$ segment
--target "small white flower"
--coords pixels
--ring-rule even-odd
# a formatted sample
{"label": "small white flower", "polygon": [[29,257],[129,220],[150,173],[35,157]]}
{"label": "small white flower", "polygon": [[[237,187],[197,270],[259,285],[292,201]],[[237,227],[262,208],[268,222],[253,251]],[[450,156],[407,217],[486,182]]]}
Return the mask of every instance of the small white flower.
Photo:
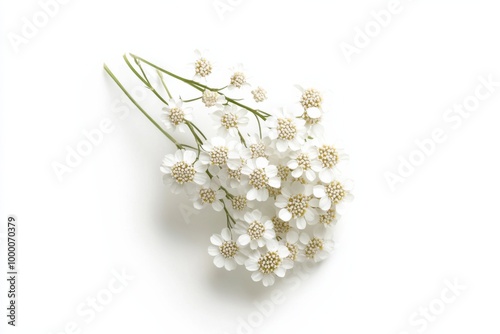
{"label": "small white flower", "polygon": [[197,209],[202,209],[207,206],[211,206],[214,211],[220,211],[224,208],[224,204],[222,200],[225,196],[225,192],[221,189],[220,184],[217,178],[213,178],[198,189],[196,193],[194,193],[192,198],[193,202],[193,206]]}
{"label": "small white flower", "polygon": [[243,177],[247,177],[242,174],[242,169],[246,162],[247,161],[241,158],[239,163],[235,169],[231,169],[226,167],[221,168],[217,175],[221,181],[222,184],[232,189],[241,189],[242,181]]}
{"label": "small white flower", "polygon": [[281,219],[277,216],[275,216],[270,220],[272,220],[274,228],[276,235],[280,236],[281,237],[287,234],[291,229],[291,227],[288,221],[285,221]]}
{"label": "small white flower", "polygon": [[317,213],[312,207],[316,205],[317,199],[316,201],[312,199],[310,187],[305,186],[299,182],[293,182],[291,186],[286,186],[281,189],[281,194],[276,198],[275,206],[279,208],[279,217],[280,219],[294,223],[297,228],[301,230],[305,229],[307,224],[315,224],[318,219]]}
{"label": "small white flower", "polygon": [[307,233],[301,233],[299,238],[300,242],[299,246],[300,250],[298,255],[297,260],[301,262],[311,261],[315,262],[319,262],[327,258],[332,251],[334,247],[334,243],[329,234],[324,231],[322,233],[320,229],[315,229],[312,237]]}
{"label": "small white flower", "polygon": [[291,230],[286,234],[285,239],[285,245],[289,251],[290,253],[287,258],[291,259],[293,261],[297,261],[300,248],[299,241],[299,233],[295,230]]}
{"label": "small white flower", "polygon": [[317,138],[323,138],[324,129],[321,123],[322,118],[323,114],[323,97],[321,92],[316,89],[312,88],[305,89],[297,84],[295,88],[300,89],[301,95],[300,103],[303,109],[303,113],[301,116],[305,121],[305,126],[307,130],[308,135]]}
{"label": "small white flower", "polygon": [[167,129],[171,129],[178,130],[182,133],[187,132],[189,129],[186,124],[187,121],[192,121],[191,108],[183,107],[183,103],[181,100],[177,101],[171,99],[169,101],[169,105],[163,108],[164,113],[162,113],[161,118]]}
{"label": "small white flower", "polygon": [[[321,122],[322,117],[315,118],[311,118],[307,112],[306,112],[300,117],[305,120],[305,126],[307,135],[314,138],[324,138],[324,128]],[[318,108],[311,108],[308,110],[316,109]]]}
{"label": "small white flower", "polygon": [[313,191],[315,197],[319,198],[319,202],[318,206],[322,209],[320,210],[327,211],[334,206],[336,210],[342,211],[344,202],[352,200],[353,196],[351,192],[352,188],[352,181],[340,181],[334,180],[331,182],[326,184],[322,184],[314,186]]}
{"label": "small white flower", "polygon": [[253,135],[248,135],[246,141],[247,147],[245,150],[246,158],[249,159],[251,158],[254,159],[261,157],[268,159],[275,152],[271,146],[271,141],[268,137],[260,138],[258,134],[251,134]]}
{"label": "small white flower", "polygon": [[195,50],[195,52],[197,59],[194,64],[194,79],[198,81],[202,79],[206,80],[206,77],[210,75],[212,73],[213,69],[212,63],[204,57],[204,56],[199,50]]}
{"label": "small white flower", "polygon": [[207,108],[216,107],[216,109],[222,109],[223,105],[227,103],[225,96],[215,91],[210,91],[212,90],[205,89],[204,91],[201,99],[204,104]]}
{"label": "small white flower", "polygon": [[254,210],[244,215],[244,221],[241,221],[236,224],[235,231],[240,235],[237,240],[238,245],[243,246],[249,245],[251,249],[256,249],[265,245],[269,241],[275,239],[275,233],[272,221],[268,217],[262,216],[262,213],[258,210]]}
{"label": "small white flower", "polygon": [[332,230],[333,228],[341,217],[340,215],[333,206],[330,209],[325,212],[320,213],[318,222],[319,226],[318,227],[320,232],[326,233]]}
{"label": "small white flower", "polygon": [[208,178],[206,174],[206,167],[200,162],[196,160],[196,153],[188,150],[178,150],[173,154],[169,154],[164,157],[160,170],[165,174],[163,178],[165,184],[169,186],[175,194],[179,194],[184,189],[188,191],[192,190],[194,186],[204,184]]}
{"label": "small white flower", "polygon": [[283,184],[285,182],[293,180],[291,174],[292,170],[286,165],[288,159],[282,158],[277,158],[275,153],[275,155],[270,157],[271,159],[270,164],[276,165],[276,166],[278,170],[278,176]]}
{"label": "small white flower", "polygon": [[284,152],[289,148],[293,151],[298,150],[304,143],[306,134],[305,130],[305,119],[297,118],[301,113],[286,111],[282,110],[277,116],[271,116],[266,120],[266,124],[269,129],[269,138],[275,142],[275,146],[278,152]]}
{"label": "small white flower", "polygon": [[[300,91],[302,95],[301,94],[300,104],[302,105],[303,109],[307,111],[308,109],[313,108],[321,109],[323,100],[323,97],[321,92],[314,88],[309,88],[305,89],[301,86],[299,85],[295,85],[296,88]],[[310,115],[310,117],[317,118],[321,116],[322,115]]]}
{"label": "small white flower", "polygon": [[230,199],[231,204],[229,207],[232,216],[236,219],[243,220],[247,212],[254,207],[253,202],[247,200],[246,195],[246,190],[239,188],[234,189],[235,194]]}
{"label": "small white flower", "polygon": [[241,143],[233,139],[229,139],[227,140],[221,137],[214,137],[202,145],[204,152],[201,153],[199,159],[203,164],[211,166],[208,169],[213,173],[218,173],[220,168],[226,166],[232,170],[237,170],[241,164],[241,160],[239,152],[242,146]]}
{"label": "small white flower", "polygon": [[240,248],[234,240],[232,233],[228,228],[224,228],[220,234],[214,234],[210,239],[212,245],[208,249],[209,255],[214,256],[213,262],[216,267],[220,268],[224,268],[229,271],[236,269],[237,265],[243,265],[246,258],[241,252]]}
{"label": "small white flower", "polygon": [[331,207],[330,209],[325,212],[322,213],[319,218],[319,223],[324,225],[327,226],[332,226],[336,225],[336,224],[341,217],[341,216],[335,209]]}
{"label": "small white flower", "polygon": [[238,137],[238,131],[247,124],[248,124],[249,120],[247,116],[247,111],[243,109],[239,109],[234,105],[227,105],[221,110],[215,111],[212,115],[216,122],[216,126],[218,130],[218,135],[224,136],[228,134],[234,137]]}
{"label": "small white flower", "polygon": [[348,160],[348,156],[344,153],[342,149],[338,149],[336,146],[324,144],[317,147],[317,159],[319,162],[319,169],[317,163],[315,163],[315,171],[319,173],[319,178],[322,182],[327,183],[332,182],[338,171],[339,173],[339,166]]}
{"label": "small white flower", "polygon": [[275,281],[275,277],[284,277],[287,270],[293,268],[294,261],[288,258],[287,257],[291,254],[286,246],[278,243],[275,239],[267,244],[267,250],[257,251],[251,253],[245,263],[246,269],[253,272],[251,276],[253,281],[262,281],[265,287],[273,285]]}
{"label": "small white flower", "polygon": [[247,200],[267,201],[269,194],[267,187],[268,186],[275,188],[279,188],[281,184],[280,178],[277,175],[278,171],[276,167],[277,166],[269,165],[269,162],[266,158],[260,157],[256,159],[249,159],[246,164],[242,169],[242,174],[247,175],[249,180],[245,180],[251,186],[247,193]]}
{"label": "small white flower", "polygon": [[317,151],[315,147],[307,143],[297,151],[292,152],[290,155],[291,160],[289,161],[287,165],[291,170],[291,175],[295,178],[299,178],[305,175],[306,179],[311,182],[316,179],[316,172],[320,171],[322,166],[320,161],[317,159],[318,155]]}
{"label": "small white flower", "polygon": [[246,86],[250,86],[249,85],[247,81],[248,79],[245,73],[245,71],[242,65],[238,64],[237,66],[230,69],[231,73],[232,73],[230,78],[228,87],[230,90],[235,89],[239,89]]}
{"label": "small white flower", "polygon": [[262,102],[267,99],[267,92],[260,86],[250,92],[252,93],[255,102],[259,103]]}

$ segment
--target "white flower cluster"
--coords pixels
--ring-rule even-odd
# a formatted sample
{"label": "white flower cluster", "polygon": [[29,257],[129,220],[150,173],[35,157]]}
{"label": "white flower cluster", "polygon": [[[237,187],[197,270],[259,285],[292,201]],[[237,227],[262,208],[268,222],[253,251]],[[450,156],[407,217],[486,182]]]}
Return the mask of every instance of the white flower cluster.
{"label": "white flower cluster", "polygon": [[[206,108],[210,107],[219,135],[203,142],[199,156],[192,150],[179,150],[173,155],[166,155],[162,167],[166,182],[176,194],[184,188],[198,210],[210,205],[216,211],[226,210],[228,225],[220,234],[214,234],[208,251],[217,267],[232,270],[241,264],[252,272],[251,276],[254,281],[262,281],[265,286],[273,285],[276,277],[284,277],[287,271],[297,262],[312,261],[316,262],[325,259],[333,249],[332,228],[340,216],[338,212],[344,202],[351,198],[350,184],[339,178],[338,166],[347,158],[339,148],[322,142],[322,96],[317,89],[304,89],[296,112],[282,110],[266,119],[262,134],[243,134],[249,121],[248,110],[228,101],[223,93],[206,89],[201,97]],[[185,131],[185,120],[190,121],[191,115],[190,110],[182,111],[182,103],[173,101],[163,118],[168,128],[177,127]],[[245,74],[237,70],[229,79],[230,88],[240,88],[247,84]],[[205,58],[199,57],[195,67],[196,76],[210,74],[212,67]],[[267,95],[263,88],[259,87],[251,92],[256,103],[264,101]]]}
{"label": "white flower cluster", "polygon": [[[229,73],[224,87],[217,89],[206,85],[207,78],[214,70],[211,61],[199,54],[194,65],[194,80],[183,78],[164,70],[163,72],[195,88],[199,96],[190,100],[166,101],[162,120],[168,130],[192,133],[195,144],[187,145],[181,144],[169,137],[179,147],[175,153],[165,156],[161,167],[165,183],[177,194],[185,191],[196,209],[208,208],[225,213],[227,226],[218,234],[213,234],[208,252],[216,266],[230,271],[242,266],[251,272],[251,278],[268,286],[274,284],[276,277],[283,277],[295,264],[308,261],[317,262],[325,259],[333,248],[332,231],[345,202],[351,199],[351,184],[340,176],[340,166],[348,158],[338,146],[324,142],[322,120],[324,111],[322,94],[316,89],[299,89],[295,103],[272,114],[267,113],[255,107],[267,99],[268,93],[262,87],[250,88],[245,71],[240,66]],[[217,132],[215,137],[207,138],[193,122],[196,112],[211,113]],[[243,98],[231,98],[230,94],[236,92],[253,97],[250,102]],[[146,61],[136,56],[137,65]],[[187,107],[187,103],[198,104],[193,108]],[[252,124],[254,118],[258,124]]]}

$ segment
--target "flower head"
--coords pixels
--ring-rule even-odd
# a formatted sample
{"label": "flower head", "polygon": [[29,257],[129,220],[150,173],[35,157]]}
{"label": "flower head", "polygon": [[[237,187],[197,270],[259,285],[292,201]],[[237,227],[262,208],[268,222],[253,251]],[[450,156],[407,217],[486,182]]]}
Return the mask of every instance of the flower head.
{"label": "flower head", "polygon": [[249,86],[245,72],[242,65],[238,64],[237,66],[230,69],[231,73],[232,73],[230,77],[228,88],[232,90],[233,89],[239,89],[246,86]]}
{"label": "flower head", "polygon": [[305,141],[305,126],[304,128],[305,121],[297,116],[301,116],[299,114],[291,112],[282,111],[276,116],[269,117],[266,121],[266,124],[269,129],[269,136],[273,141],[278,152],[284,152],[289,148],[293,151],[298,150]]}
{"label": "flower head", "polygon": [[207,108],[214,107],[214,106],[219,109],[222,109],[224,104],[228,103],[227,102],[224,96],[216,91],[208,90],[210,89],[205,89],[202,95],[201,99],[204,104]]}
{"label": "flower head", "polygon": [[290,186],[286,186],[282,188],[281,195],[278,196],[275,203],[276,207],[279,208],[279,218],[285,221],[294,223],[297,228],[302,230],[306,228],[307,223],[314,224],[317,222],[318,217],[316,212],[313,208],[316,204],[312,197],[312,192],[310,188],[305,186],[299,182],[295,182]]}
{"label": "flower head", "polygon": [[177,101],[171,99],[169,102],[169,105],[163,108],[164,113],[162,113],[161,118],[167,129],[179,130],[179,132],[185,132],[189,129],[185,123],[192,120],[191,108],[183,107],[183,103],[181,100]]}
{"label": "flower head", "polygon": [[212,64],[210,61],[205,58],[199,50],[195,50],[195,53],[197,57],[197,59],[194,64],[194,70],[195,74],[194,79],[198,80],[203,78],[204,79],[211,74],[213,69]]}
{"label": "flower head", "polygon": [[198,161],[196,161],[196,153],[188,150],[178,150],[173,154],[169,154],[164,157],[160,170],[165,174],[163,179],[166,184],[171,187],[172,191],[177,194],[181,192],[184,189],[189,192],[194,186],[204,184],[208,177],[206,174],[206,167]]}
{"label": "flower head", "polygon": [[324,144],[317,147],[317,159],[319,162],[319,167],[316,162],[315,170],[319,173],[319,177],[322,182],[327,183],[332,182],[336,174],[335,172],[339,171],[338,167],[344,162],[348,160],[348,156],[340,149],[333,145]]}
{"label": "flower head", "polygon": [[304,89],[299,86],[298,87],[300,91],[301,89],[302,95],[300,101],[301,104],[305,111],[311,108],[321,108],[323,100],[323,98],[320,92],[316,89],[312,88]]}
{"label": "flower head", "polygon": [[262,281],[264,286],[269,286],[273,285],[275,281],[275,277],[284,277],[287,271],[293,267],[293,260],[287,258],[290,254],[290,252],[286,246],[274,240],[267,244],[267,249],[254,251],[245,262],[245,265],[248,270],[253,272],[251,276],[253,281]]}
{"label": "flower head", "polygon": [[313,182],[316,178],[316,172],[319,172],[321,169],[321,162],[317,159],[318,155],[317,152],[316,147],[308,143],[307,143],[298,150],[291,153],[290,156],[291,160],[286,164],[291,171],[291,175],[296,179],[301,177],[304,175],[308,181]]}
{"label": "flower head", "polygon": [[215,178],[207,182],[203,185],[199,187],[192,197],[193,204],[196,209],[202,209],[207,206],[211,206],[214,211],[221,211],[224,207],[222,200],[225,196],[225,192],[221,188],[220,182]]}
{"label": "flower head", "polygon": [[[233,139],[225,139],[221,137],[214,137],[202,145],[204,152],[201,153],[199,158],[202,163],[210,166],[220,168],[227,167],[232,170],[237,170],[241,164],[241,159],[238,151],[241,149],[241,143]],[[211,173],[216,173],[220,170],[211,169]]]}
{"label": "flower head", "polygon": [[239,245],[244,246],[249,245],[251,249],[257,249],[258,247],[262,247],[269,241],[275,239],[275,234],[272,221],[268,217],[262,216],[262,213],[258,210],[254,210],[244,215],[244,221],[242,221],[237,224],[235,229],[240,235],[237,241]]}
{"label": "flower head", "polygon": [[269,165],[269,161],[266,158],[260,157],[256,159],[249,159],[246,164],[242,169],[242,174],[247,175],[248,179],[247,181],[250,186],[247,195],[248,200],[266,201],[269,196],[268,186],[279,189],[281,182],[277,174],[278,172],[276,166]]}
{"label": "flower head", "polygon": [[220,268],[224,268],[229,271],[236,269],[237,265],[242,265],[244,262],[246,257],[241,252],[240,248],[234,240],[232,232],[228,228],[224,228],[220,234],[214,234],[210,239],[212,245],[208,249],[209,254],[214,257],[213,262],[216,267]]}
{"label": "flower head", "polygon": [[343,208],[344,202],[352,200],[353,197],[351,192],[352,188],[352,183],[349,181],[342,181],[333,180],[332,182],[325,184],[321,184],[314,186],[313,191],[315,197],[319,198],[319,206],[323,211],[327,211],[334,206],[336,209]]}
{"label": "flower head", "polygon": [[228,134],[234,137],[238,137],[238,133],[242,127],[244,127],[249,121],[246,110],[240,109],[233,105],[226,105],[222,110],[218,110],[213,113],[213,116],[216,122],[216,126],[218,130],[218,135],[224,136]]}
{"label": "flower head", "polygon": [[262,102],[267,99],[267,92],[260,86],[250,92],[252,93],[255,102],[259,103]]}
{"label": "flower head", "polygon": [[298,260],[301,262],[309,261],[318,262],[323,260],[327,258],[329,254],[333,251],[334,244],[331,238],[331,234],[324,230],[315,229],[312,236],[310,234],[303,232],[300,235],[299,239],[300,243],[299,247],[300,251],[299,250]]}

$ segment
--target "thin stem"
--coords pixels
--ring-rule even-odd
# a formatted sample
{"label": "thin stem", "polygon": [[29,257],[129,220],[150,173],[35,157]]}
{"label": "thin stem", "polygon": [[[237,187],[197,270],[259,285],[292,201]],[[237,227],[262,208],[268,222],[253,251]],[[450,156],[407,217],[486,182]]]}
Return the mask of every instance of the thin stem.
{"label": "thin stem", "polygon": [[194,123],[190,122],[189,122],[200,134],[206,141],[207,139],[207,138],[203,133]]}
{"label": "thin stem", "polygon": [[241,141],[246,148],[247,146],[246,142],[240,131],[238,129],[238,134],[240,138]]}
{"label": "thin stem", "polygon": [[258,124],[259,134],[259,138],[262,139],[262,130],[260,120],[257,116],[257,115],[254,114],[254,115],[256,119]]}
{"label": "thin stem", "polygon": [[236,222],[235,219],[231,216],[227,209],[225,202],[224,202],[221,200],[223,202],[224,206],[224,210],[226,214],[227,220],[227,225],[230,230],[233,227],[230,224],[230,220],[235,226]]}
{"label": "thin stem", "polygon": [[[214,89],[193,80],[190,80],[183,77],[177,75],[154,64],[144,59],[133,54],[130,54],[130,56],[143,62],[156,69],[157,70],[162,72],[187,84],[200,91],[207,89],[213,91],[217,91],[217,89]],[[256,109],[254,109],[241,103],[234,99],[228,97],[223,94],[227,101],[239,106],[257,115],[264,120],[271,115],[263,111]]]}
{"label": "thin stem", "polygon": [[184,78],[164,69],[144,59],[133,54],[130,54],[130,56],[143,62],[156,69],[170,76],[188,84],[200,91],[204,91],[203,90],[202,88],[209,89],[211,89],[210,88],[200,83]]}
{"label": "thin stem", "polygon": [[227,101],[232,103],[251,112],[255,115],[259,117],[264,120],[267,120],[265,119],[271,115],[268,114],[263,112],[256,109],[253,109],[231,98],[227,97],[225,97]]}
{"label": "thin stem", "polygon": [[149,86],[149,82],[140,75],[137,71],[132,65],[128,59],[126,55],[123,55],[123,57],[127,65],[134,74],[147,86]]}
{"label": "thin stem", "polygon": [[183,145],[178,142],[175,138],[168,133],[155,121],[150,116],[139,104],[130,94],[107,66],[108,65],[104,64],[104,69],[113,80],[125,94],[130,100],[146,117],[152,124],[156,126],[158,130],[159,130],[174,144],[175,144],[178,149],[182,149]]}
{"label": "thin stem", "polygon": [[194,150],[198,149],[190,145],[185,144],[181,144],[182,147],[189,148]]}
{"label": "thin stem", "polygon": [[[226,194],[226,199],[227,197],[230,201],[233,197],[234,199],[234,195],[233,195],[228,191],[227,190],[225,187],[221,186],[220,187]],[[213,176],[208,169],[207,171],[206,169],[206,173],[212,180]]]}
{"label": "thin stem", "polygon": [[[198,160],[201,153],[203,141],[201,139],[196,133],[195,128],[194,130],[194,125],[192,122],[186,121],[186,124],[190,130],[195,140],[197,147],[197,157],[196,159]],[[211,178],[213,177],[208,173],[210,177]],[[206,171],[208,172],[208,170]]]}
{"label": "thin stem", "polygon": [[164,103],[168,106],[168,102],[153,88],[143,70],[137,59],[135,59],[136,64],[138,65],[142,72],[144,76],[144,78],[142,77],[132,65],[128,59],[126,55],[123,56],[123,57],[126,63],[131,70],[147,87],[149,89]]}
{"label": "thin stem", "polygon": [[157,70],[157,73],[165,90],[166,90],[167,94],[168,95],[171,100],[172,98],[172,96],[164,80],[163,75],[161,72],[162,71]]}
{"label": "thin stem", "polygon": [[203,142],[199,136],[197,134],[194,128],[193,127],[193,123],[192,123],[188,121],[186,124],[190,130],[194,138],[197,143],[197,144],[202,145],[203,143]]}
{"label": "thin stem", "polygon": [[201,99],[202,97],[201,96],[199,97],[187,100],[184,100],[182,101],[186,103],[195,101]]}
{"label": "thin stem", "polygon": [[136,59],[135,58],[135,62],[137,66],[138,66],[141,71],[142,74],[144,78],[147,82],[149,85],[150,87],[151,85],[151,84],[148,78],[147,77],[147,76],[142,67],[140,64],[140,62]]}

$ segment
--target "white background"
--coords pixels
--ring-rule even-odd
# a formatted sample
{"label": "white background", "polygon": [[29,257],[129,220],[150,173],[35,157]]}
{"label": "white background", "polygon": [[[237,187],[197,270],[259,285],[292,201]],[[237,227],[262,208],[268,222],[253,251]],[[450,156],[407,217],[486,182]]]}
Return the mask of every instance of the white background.
{"label": "white background", "polygon": [[[38,1],[1,0],[0,5],[1,38],[0,81],[1,226],[4,233],[8,214],[16,214],[19,228],[19,293],[18,326],[14,329],[5,327],[6,286],[2,275],[1,333],[20,333],[259,333],[310,332],[313,328],[332,333],[418,333],[423,327],[408,322],[413,313],[437,303],[447,279],[467,287],[424,330],[429,333],[498,333],[500,299],[498,191],[500,185],[498,156],[500,87],[456,128],[442,118],[447,109],[473,95],[481,76],[500,81],[499,6],[490,0],[460,1],[401,0],[400,11],[349,63],[339,47],[343,41],[352,45],[357,31],[373,20],[370,12],[387,8],[389,1],[232,1],[231,10],[219,15],[212,0],[158,1],[69,1],[33,36],[14,48],[8,36],[21,35],[25,17],[31,21],[42,10]],[[351,177],[356,181],[355,200],[338,226],[335,255],[315,270],[289,284],[266,289],[252,282],[245,270],[230,273],[215,269],[206,251],[210,235],[224,227],[226,217],[205,211],[184,219],[182,213],[191,214],[188,199],[172,195],[162,183],[159,168],[162,157],[174,148],[135,108],[118,112],[115,103],[123,97],[105,74],[101,64],[106,61],[130,89],[137,85],[121,60],[122,53],[131,51],[184,74],[196,48],[209,49],[212,57],[222,69],[242,61],[252,79],[277,97],[293,95],[293,83],[331,91],[327,118],[330,137],[340,138],[351,157]],[[397,171],[400,156],[408,158],[417,147],[414,141],[429,138],[436,127],[444,130],[447,139],[392,192],[383,174]],[[112,121],[112,130],[78,166],[58,180],[52,163],[65,161],[68,146],[74,149],[84,138],[83,132],[98,128],[103,119]],[[92,321],[76,312],[80,305],[103,291],[113,279],[113,271],[124,271],[134,277]],[[253,302],[269,301],[272,291],[282,292],[283,302],[262,314]],[[240,329],[240,320],[250,321],[255,327]],[[5,267],[5,240],[2,240],[2,274]],[[75,332],[64,328],[74,322],[79,327]]]}

